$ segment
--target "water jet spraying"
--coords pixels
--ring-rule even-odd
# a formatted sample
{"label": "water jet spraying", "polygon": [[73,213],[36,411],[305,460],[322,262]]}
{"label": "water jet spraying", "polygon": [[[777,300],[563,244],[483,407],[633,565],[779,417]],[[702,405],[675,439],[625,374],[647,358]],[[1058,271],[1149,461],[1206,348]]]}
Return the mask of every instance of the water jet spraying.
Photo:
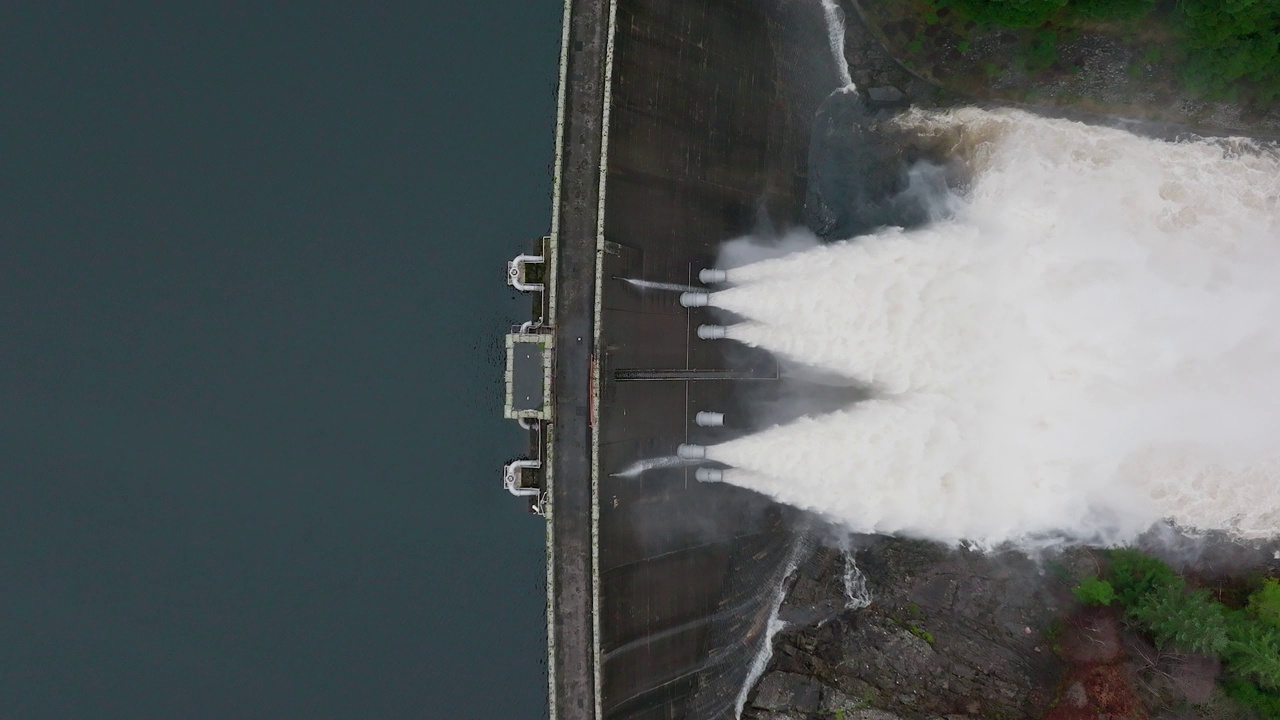
{"label": "water jet spraying", "polygon": [[749,282],[708,295],[710,304],[748,319],[732,327],[732,339],[874,387],[875,396],[846,409],[800,420],[706,448],[705,458],[733,467],[724,480],[839,519],[856,532],[909,535],[989,547],[1008,541],[1033,545],[1049,538],[1109,544],[1130,542],[1162,517],[1188,529],[1221,530],[1242,539],[1280,535],[1280,308],[1280,151],[1241,139],[1169,142],[1008,110],[962,109],[941,113],[909,110],[892,121],[902,130],[945,141],[969,174],[963,194],[951,193],[956,211],[917,230],[894,228],[734,270]]}

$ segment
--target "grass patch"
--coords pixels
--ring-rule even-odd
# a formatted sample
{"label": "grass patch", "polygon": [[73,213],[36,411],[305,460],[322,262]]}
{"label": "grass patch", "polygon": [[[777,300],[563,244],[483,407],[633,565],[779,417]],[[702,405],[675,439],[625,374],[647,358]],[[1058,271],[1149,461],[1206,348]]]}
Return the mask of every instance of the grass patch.
{"label": "grass patch", "polygon": [[918,638],[933,646],[935,642],[934,636],[930,632],[919,627],[913,624],[908,624],[907,629]]}

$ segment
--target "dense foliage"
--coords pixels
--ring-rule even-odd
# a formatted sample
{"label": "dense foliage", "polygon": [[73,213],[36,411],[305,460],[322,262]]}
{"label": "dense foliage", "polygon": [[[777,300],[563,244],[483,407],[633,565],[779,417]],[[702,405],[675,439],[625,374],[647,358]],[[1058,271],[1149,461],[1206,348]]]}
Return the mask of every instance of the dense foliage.
{"label": "dense foliage", "polygon": [[1147,595],[1164,586],[1180,583],[1180,579],[1175,571],[1161,560],[1130,548],[1125,548],[1112,551],[1109,559],[1110,567],[1108,577],[1123,607],[1132,607],[1141,603]]}
{"label": "dense foliage", "polygon": [[1188,589],[1186,581],[1161,560],[1132,549],[1119,549],[1111,552],[1105,577],[1090,576],[1081,581],[1073,591],[1081,603],[1096,605],[1118,604],[1132,622],[1160,645],[1221,656],[1228,674],[1222,688],[1231,696],[1271,717],[1280,717],[1280,641],[1280,581],[1269,579],[1262,580],[1249,596],[1244,608],[1231,610],[1205,589]]}
{"label": "dense foliage", "polygon": [[1038,27],[1046,22],[1067,4],[1067,0],[936,0],[939,7],[951,7],[964,16],[979,23],[1014,28]]}
{"label": "dense foliage", "polygon": [[1149,13],[1156,4],[1155,0],[1070,0],[1069,5],[1072,14],[1088,19],[1099,20],[1130,20],[1139,18]]}
{"label": "dense foliage", "polygon": [[1256,709],[1264,718],[1280,718],[1280,694],[1266,691],[1247,681],[1235,679],[1228,679],[1222,685],[1226,694],[1247,706]]}
{"label": "dense foliage", "polygon": [[1280,631],[1264,624],[1250,621],[1239,615],[1234,615],[1229,627],[1229,639],[1222,649],[1230,668],[1237,674],[1248,678],[1262,688],[1280,691]]}
{"label": "dense foliage", "polygon": [[1015,28],[1025,28],[1038,27],[1048,22],[1064,9],[1071,15],[1097,20],[1130,20],[1144,16],[1153,9],[1156,0],[935,0],[938,7],[951,7],[968,19],[987,25]]}
{"label": "dense foliage", "polygon": [[1273,578],[1264,579],[1261,587],[1251,595],[1248,604],[1248,611],[1259,621],[1276,628],[1280,628],[1280,581]]}
{"label": "dense foliage", "polygon": [[[1179,0],[1170,19],[1180,32],[1182,49],[1185,59],[1182,71],[1189,88],[1211,97],[1233,96],[1242,83],[1248,83],[1261,102],[1268,103],[1280,96],[1280,0]],[[935,6],[952,8],[965,18],[985,25],[1012,28],[1051,28],[1075,18],[1094,20],[1134,21],[1147,15],[1155,8],[1156,0],[933,0]],[[1038,37],[1029,48],[1028,69],[1035,71],[1046,68],[1056,58],[1056,48],[1044,37]]]}
{"label": "dense foliage", "polygon": [[1027,68],[1034,73],[1047,68],[1057,59],[1057,33],[1052,30],[1041,30],[1036,32],[1035,37],[1026,54]]}
{"label": "dense foliage", "polygon": [[1108,581],[1100,579],[1096,576],[1090,576],[1082,580],[1073,591],[1076,599],[1083,604],[1098,606],[1110,606],[1115,599],[1115,595],[1113,587]]}
{"label": "dense foliage", "polygon": [[1212,598],[1206,590],[1187,591],[1182,582],[1160,586],[1144,596],[1138,603],[1127,608],[1127,614],[1145,628],[1160,645],[1185,648],[1196,652],[1218,654],[1227,649],[1228,637],[1226,608]]}
{"label": "dense foliage", "polygon": [[1192,86],[1215,95],[1228,95],[1242,78],[1257,83],[1263,92],[1265,102],[1280,96],[1280,3],[1275,0],[1182,0],[1178,6],[1185,27],[1186,75]]}

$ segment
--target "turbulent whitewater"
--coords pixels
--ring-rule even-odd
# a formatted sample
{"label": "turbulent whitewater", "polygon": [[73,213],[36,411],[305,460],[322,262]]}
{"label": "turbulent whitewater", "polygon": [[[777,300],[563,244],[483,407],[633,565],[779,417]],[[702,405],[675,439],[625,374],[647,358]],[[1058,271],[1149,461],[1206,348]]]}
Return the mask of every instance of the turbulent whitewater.
{"label": "turbulent whitewater", "polygon": [[911,231],[889,230],[730,270],[731,288],[712,294],[712,304],[748,319],[729,328],[728,337],[868,383],[875,397],[838,413],[811,417],[710,448],[710,457],[734,467],[724,478],[833,517],[861,532],[894,533],[987,545],[1059,538],[1096,542],[1125,542],[1164,517],[1186,528],[1225,530],[1243,538],[1280,535],[1280,159],[1274,149],[1239,140],[1166,142],[1019,112],[966,110],[943,113],[909,112],[897,123],[946,148],[968,177],[965,188],[937,200],[948,219]]}

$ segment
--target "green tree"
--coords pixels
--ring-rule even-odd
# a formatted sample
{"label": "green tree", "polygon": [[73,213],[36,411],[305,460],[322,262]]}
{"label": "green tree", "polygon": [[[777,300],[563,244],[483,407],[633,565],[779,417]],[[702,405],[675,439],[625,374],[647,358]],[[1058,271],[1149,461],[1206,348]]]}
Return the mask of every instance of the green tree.
{"label": "green tree", "polygon": [[1218,602],[1205,590],[1186,591],[1183,582],[1163,585],[1143,596],[1142,600],[1128,608],[1129,615],[1144,626],[1161,646],[1172,645],[1193,651],[1208,653],[1221,653],[1229,644],[1226,608]]}
{"label": "green tree", "polygon": [[1227,673],[1222,687],[1229,696],[1258,711],[1263,717],[1280,718],[1280,581],[1268,578],[1250,595],[1245,610],[1230,610],[1204,589],[1188,591],[1186,582],[1161,560],[1132,549],[1118,549],[1110,553],[1106,581],[1093,576],[1084,579],[1073,591],[1081,602],[1101,602],[1111,591],[1133,621],[1161,646],[1172,645],[1187,650],[1218,655],[1223,659]]}
{"label": "green tree", "polygon": [[1139,18],[1148,14],[1155,6],[1155,0],[1069,0],[1069,7],[1072,14],[1083,18],[1099,20],[1130,20]]}
{"label": "green tree", "polygon": [[1037,72],[1049,68],[1058,57],[1057,42],[1057,33],[1050,29],[1043,29],[1036,32],[1033,40],[1027,52],[1027,69],[1033,72]]}
{"label": "green tree", "polygon": [[1047,22],[1066,5],[1068,0],[936,0],[939,7],[951,7],[965,17],[983,24],[1014,28],[1037,27]]}
{"label": "green tree", "polygon": [[1073,589],[1073,593],[1078,602],[1088,605],[1101,606],[1110,606],[1116,598],[1112,584],[1104,580],[1092,575],[1085,578]]}
{"label": "green tree", "polygon": [[1259,621],[1275,628],[1280,628],[1280,581],[1274,578],[1264,580],[1261,588],[1250,595],[1247,606],[1250,614]]}
{"label": "green tree", "polygon": [[1280,693],[1275,693],[1262,690],[1252,683],[1240,678],[1229,678],[1223,682],[1222,687],[1226,694],[1241,703],[1258,711],[1263,718],[1280,718]]}
{"label": "green tree", "polygon": [[1176,585],[1181,588],[1182,582],[1173,569],[1161,560],[1131,548],[1121,548],[1111,552],[1109,558],[1109,570],[1107,578],[1123,606],[1130,607],[1138,604],[1148,594],[1167,585]]}
{"label": "green tree", "polygon": [[1280,93],[1280,4],[1273,0],[1181,0],[1178,4],[1184,27],[1184,46],[1187,56],[1186,75],[1189,84],[1211,95],[1221,96],[1230,93],[1241,79],[1258,84],[1266,103]]}
{"label": "green tree", "polygon": [[1249,678],[1262,688],[1273,690],[1280,690],[1280,629],[1253,620],[1239,613],[1232,615],[1228,630],[1228,642],[1223,651],[1230,670],[1237,675]]}

